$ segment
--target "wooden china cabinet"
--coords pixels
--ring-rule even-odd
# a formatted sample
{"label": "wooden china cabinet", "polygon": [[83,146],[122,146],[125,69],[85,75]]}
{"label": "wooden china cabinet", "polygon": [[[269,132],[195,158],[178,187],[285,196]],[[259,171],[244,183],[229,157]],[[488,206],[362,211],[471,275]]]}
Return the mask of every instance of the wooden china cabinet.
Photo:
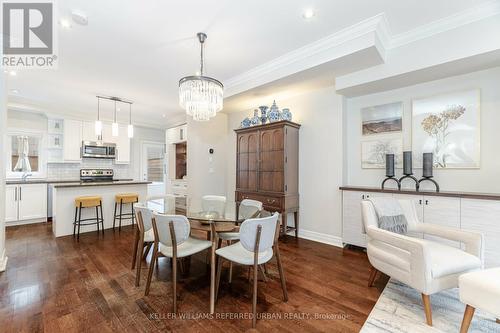
{"label": "wooden china cabinet", "polygon": [[[238,205],[244,199],[254,199],[262,202],[265,210],[282,214],[281,234],[294,230],[297,238],[298,234],[298,215],[299,203],[298,182],[299,174],[298,170],[299,164],[299,124],[288,121],[281,121],[272,123],[234,130],[237,135],[236,190],[235,197]],[[294,213],[295,227],[288,227],[286,217],[288,213]]]}

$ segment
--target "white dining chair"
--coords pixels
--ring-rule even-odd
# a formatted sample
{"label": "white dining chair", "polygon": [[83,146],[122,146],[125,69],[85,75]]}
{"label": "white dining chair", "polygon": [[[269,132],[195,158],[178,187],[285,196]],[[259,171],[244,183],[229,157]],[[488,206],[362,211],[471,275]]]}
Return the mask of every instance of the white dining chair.
{"label": "white dining chair", "polygon": [[[242,220],[259,217],[262,211],[263,207],[263,203],[259,201],[250,199],[245,199],[241,201],[238,210],[238,220]],[[231,245],[234,242],[239,240],[240,236],[240,232],[239,231],[219,232],[218,235],[219,239],[218,246],[220,248],[222,244],[222,241],[225,241],[227,245]],[[232,270],[233,266],[231,261],[229,264],[229,283],[233,282],[232,281]],[[265,274],[263,271],[264,276],[265,278]]]}
{"label": "white dining chair", "polygon": [[225,216],[226,201],[226,197],[224,196],[212,195],[206,195],[202,197],[202,210],[205,212],[215,212],[221,217]]}
{"label": "white dining chair", "polygon": [[241,224],[240,231],[240,242],[216,250],[216,255],[219,255],[217,270],[215,298],[217,301],[218,290],[223,259],[238,264],[253,267],[253,285],[252,308],[253,313],[252,326],[255,329],[256,321],[257,288],[258,282],[258,266],[266,263],[272,259],[274,252],[276,255],[277,263],[285,303],[288,299],[286,287],[286,283],[278,245],[279,229],[278,219],[279,213],[274,213],[271,217],[248,219]]}
{"label": "white dining chair", "polygon": [[138,203],[134,205],[136,215],[136,219],[138,227],[136,230],[136,234],[134,244],[132,267],[132,269],[136,268],[136,274],[135,285],[139,287],[141,267],[142,260],[144,260],[147,256],[151,247],[154,242],[154,233],[152,225],[152,210],[147,207],[142,203]]}
{"label": "white dining chair", "polygon": [[[190,237],[190,225],[189,221],[185,216],[179,215],[166,215],[153,213],[153,217],[152,222],[154,234],[153,258],[149,270],[145,293],[146,297],[149,293],[151,280],[156,260],[161,255],[172,259],[172,274],[173,296],[173,312],[177,313],[177,267],[178,259],[190,256],[208,249],[213,249],[213,241],[197,239]],[[215,271],[214,261],[215,255],[212,255],[211,265],[213,266],[210,290],[211,300],[211,313],[213,313],[214,285]]]}

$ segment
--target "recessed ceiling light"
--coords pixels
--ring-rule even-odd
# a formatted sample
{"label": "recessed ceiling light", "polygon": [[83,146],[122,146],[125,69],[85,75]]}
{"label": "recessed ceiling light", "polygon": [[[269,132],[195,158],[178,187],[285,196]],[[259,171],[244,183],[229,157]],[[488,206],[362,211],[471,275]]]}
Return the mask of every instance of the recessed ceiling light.
{"label": "recessed ceiling light", "polygon": [[19,93],[19,90],[15,89],[11,89],[10,91],[12,92],[10,93],[17,94]]}
{"label": "recessed ceiling light", "polygon": [[76,23],[84,26],[88,25],[88,18],[83,12],[77,11],[73,11],[72,14],[72,20]]}
{"label": "recessed ceiling light", "polygon": [[162,117],[165,118],[166,116],[166,114],[162,114]]}
{"label": "recessed ceiling light", "polygon": [[60,25],[64,28],[71,28],[71,22],[67,19],[61,19],[60,21]]}
{"label": "recessed ceiling light", "polygon": [[200,71],[196,71],[195,75],[198,76],[200,76],[201,72],[200,74]]}
{"label": "recessed ceiling light", "polygon": [[118,107],[117,110],[118,111],[122,110]]}
{"label": "recessed ceiling light", "polygon": [[10,72],[9,70],[9,75],[12,76],[16,76],[17,74],[17,72],[13,70],[11,70]]}
{"label": "recessed ceiling light", "polygon": [[304,11],[302,15],[304,19],[310,19],[315,16],[315,13],[313,9],[310,8],[305,10]]}

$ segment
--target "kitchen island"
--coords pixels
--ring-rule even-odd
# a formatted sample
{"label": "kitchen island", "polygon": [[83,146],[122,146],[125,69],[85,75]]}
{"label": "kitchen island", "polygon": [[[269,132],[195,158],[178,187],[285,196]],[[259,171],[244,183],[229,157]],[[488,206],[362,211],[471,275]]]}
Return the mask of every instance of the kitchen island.
{"label": "kitchen island", "polygon": [[[151,183],[146,181],[111,181],[109,182],[73,182],[57,183],[52,185],[52,226],[53,234],[57,237],[65,236],[73,234],[73,225],[75,213],[75,206],[74,201],[76,197],[83,196],[93,196],[98,195],[102,197],[102,205],[105,229],[112,228],[114,211],[115,195],[119,193],[137,193],[140,201],[146,200],[147,194],[147,185]],[[82,209],[82,218],[88,218],[95,217],[95,209]],[[96,232],[96,224],[90,226],[82,227],[81,233],[90,232]],[[122,226],[131,224],[131,219],[126,220],[122,220]],[[130,212],[129,204],[123,212]]]}

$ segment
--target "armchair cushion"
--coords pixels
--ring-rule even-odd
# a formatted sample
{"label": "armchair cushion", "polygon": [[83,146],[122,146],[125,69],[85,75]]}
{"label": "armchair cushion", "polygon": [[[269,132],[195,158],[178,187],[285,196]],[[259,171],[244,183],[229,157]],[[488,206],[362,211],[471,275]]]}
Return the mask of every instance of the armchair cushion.
{"label": "armchair cushion", "polygon": [[481,269],[481,260],[475,256],[456,248],[445,245],[432,241],[428,241],[424,240],[426,249],[427,259],[430,265],[432,278],[435,279],[449,275]]}

